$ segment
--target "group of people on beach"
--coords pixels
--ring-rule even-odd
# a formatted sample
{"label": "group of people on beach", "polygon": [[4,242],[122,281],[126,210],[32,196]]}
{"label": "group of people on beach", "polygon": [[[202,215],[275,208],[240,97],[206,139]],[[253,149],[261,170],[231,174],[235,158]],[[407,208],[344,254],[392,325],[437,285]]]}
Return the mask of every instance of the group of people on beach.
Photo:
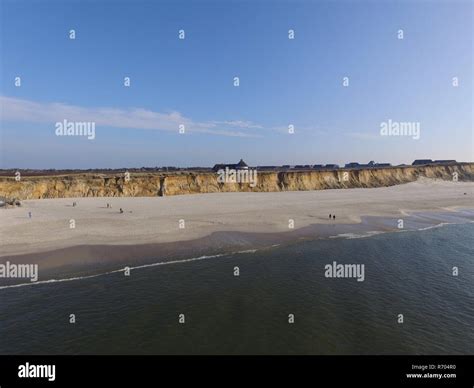
{"label": "group of people on beach", "polygon": [[[112,205],[109,203],[107,203],[107,208],[112,208]],[[122,208],[119,209],[120,214],[123,214],[124,212]]]}
{"label": "group of people on beach", "polygon": [[336,218],[336,216],[331,214],[329,214],[329,219],[333,218],[331,219],[335,220]]}

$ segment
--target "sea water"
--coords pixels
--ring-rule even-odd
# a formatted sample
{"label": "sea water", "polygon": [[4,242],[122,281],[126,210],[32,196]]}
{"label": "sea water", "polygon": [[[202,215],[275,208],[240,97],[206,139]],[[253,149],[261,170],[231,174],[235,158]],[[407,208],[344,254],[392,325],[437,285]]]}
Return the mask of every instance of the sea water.
{"label": "sea water", "polygon": [[[132,268],[128,277],[120,270],[91,277],[0,289],[0,354],[470,354],[474,353],[474,223],[467,223],[399,233],[388,233],[359,238],[352,236],[299,242],[239,253],[198,257],[166,263]],[[364,279],[325,277],[325,266],[333,263],[365,265]]]}

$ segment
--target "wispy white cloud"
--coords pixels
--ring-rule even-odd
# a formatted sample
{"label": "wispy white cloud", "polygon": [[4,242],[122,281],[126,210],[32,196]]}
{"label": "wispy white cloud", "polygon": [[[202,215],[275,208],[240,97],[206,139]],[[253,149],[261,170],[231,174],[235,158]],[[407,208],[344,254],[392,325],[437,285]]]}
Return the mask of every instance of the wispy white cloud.
{"label": "wispy white cloud", "polygon": [[184,125],[187,133],[200,133],[224,136],[245,137],[261,137],[261,134],[253,133],[254,129],[263,129],[262,126],[251,122],[238,120],[197,122],[175,111],[164,113],[157,112],[141,108],[129,108],[125,109],[105,107],[92,108],[62,103],[44,103],[4,96],[0,96],[1,120],[12,122],[53,123],[64,121],[82,121],[95,122],[96,126],[119,128],[154,130],[178,132],[180,125]]}
{"label": "wispy white cloud", "polygon": [[212,121],[212,123],[216,126],[224,125],[246,129],[263,129],[263,127],[262,126],[249,121],[234,120],[232,121]]}

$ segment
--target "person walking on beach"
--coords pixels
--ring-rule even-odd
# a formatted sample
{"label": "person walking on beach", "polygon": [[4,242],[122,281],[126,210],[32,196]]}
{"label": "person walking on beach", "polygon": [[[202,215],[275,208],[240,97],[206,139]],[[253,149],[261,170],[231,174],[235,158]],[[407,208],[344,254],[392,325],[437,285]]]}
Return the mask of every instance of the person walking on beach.
{"label": "person walking on beach", "polygon": [[331,214],[329,214],[329,219],[331,219]]}
{"label": "person walking on beach", "polygon": [[120,207],[120,212],[121,214],[124,213],[123,209],[121,208]]}
{"label": "person walking on beach", "polygon": [[334,214],[333,216],[333,220],[335,220],[336,216]]}
{"label": "person walking on beach", "polygon": [[30,212],[28,212],[28,215],[31,220],[32,217],[32,213]]}

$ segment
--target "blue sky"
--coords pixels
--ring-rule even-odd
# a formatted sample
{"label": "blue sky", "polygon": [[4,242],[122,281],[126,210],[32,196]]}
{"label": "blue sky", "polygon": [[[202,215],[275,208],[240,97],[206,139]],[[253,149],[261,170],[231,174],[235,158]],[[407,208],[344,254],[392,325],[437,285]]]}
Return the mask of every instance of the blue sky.
{"label": "blue sky", "polygon": [[[380,162],[407,163],[417,158],[473,160],[473,7],[470,1],[332,1],[172,1],[19,1],[1,0],[1,168],[112,168],[171,165],[188,166],[210,166],[218,162],[234,162],[242,158],[252,165],[338,163],[375,160]],[[79,136],[55,136],[55,122],[68,121],[93,121],[96,126],[94,140]],[[420,140],[408,136],[380,136],[380,124],[390,119],[397,122],[416,122],[420,124]],[[123,87],[123,78],[131,77],[131,87]],[[295,40],[288,39],[288,29],[295,30]],[[76,40],[68,39],[71,28],[76,31]],[[178,132],[180,122],[186,126],[185,135]],[[185,40],[177,39],[181,28],[185,31]],[[16,76],[21,76],[21,87],[14,86]],[[452,77],[458,77],[459,87],[453,87]],[[350,85],[344,88],[342,81],[347,75]],[[241,85],[235,88],[233,80],[237,75]],[[295,134],[288,134],[289,124],[294,125]],[[400,28],[405,39],[397,39]]]}

